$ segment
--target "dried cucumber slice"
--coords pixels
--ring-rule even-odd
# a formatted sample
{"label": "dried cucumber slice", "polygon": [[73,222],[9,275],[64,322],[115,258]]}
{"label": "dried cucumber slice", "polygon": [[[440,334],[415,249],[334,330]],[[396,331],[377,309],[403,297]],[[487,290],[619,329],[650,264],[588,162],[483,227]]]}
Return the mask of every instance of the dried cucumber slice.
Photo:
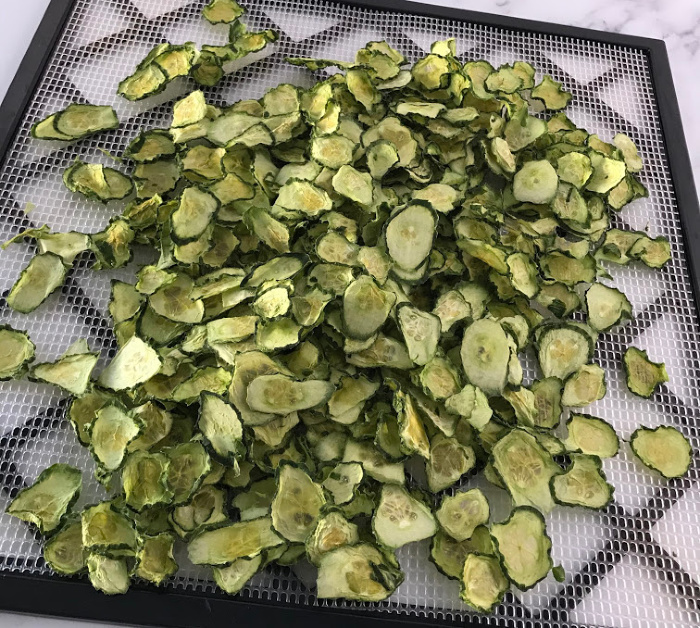
{"label": "dried cucumber slice", "polygon": [[225,462],[235,459],[243,454],[245,449],[243,442],[243,427],[234,408],[220,397],[204,390],[200,397],[200,406],[198,422],[198,428],[206,440],[214,456]]}
{"label": "dried cucumber slice", "polygon": [[124,344],[101,374],[98,381],[103,387],[118,391],[132,389],[137,385],[146,381],[156,374],[161,368],[161,361],[157,353],[145,342],[135,335]]}
{"label": "dried cucumber slice", "polygon": [[315,527],[325,500],[321,486],[315,483],[306,472],[290,463],[282,463],[279,468],[277,474],[277,490],[271,505],[271,514],[273,527],[282,536],[289,541],[296,542],[304,542]]}
{"label": "dried cucumber slice", "polygon": [[557,191],[558,183],[557,173],[550,163],[545,160],[527,162],[517,171],[513,180],[513,195],[518,201],[539,204],[548,203],[553,200]]}
{"label": "dried cucumber slice", "polygon": [[7,296],[7,304],[13,309],[19,312],[28,313],[34,310],[60,286],[62,285],[66,275],[67,269],[61,257],[53,253],[41,253],[34,257],[20,275]]}
{"label": "dried cucumber slice", "polygon": [[553,499],[559,504],[570,506],[578,506],[586,508],[599,510],[603,509],[612,501],[614,489],[607,481],[603,471],[601,461],[598,457],[581,454],[570,454],[571,464],[563,474],[552,477],[550,481]]}
{"label": "dried cucumber slice", "polygon": [[554,506],[549,486],[550,478],[562,472],[549,453],[539,444],[535,437],[522,429],[514,429],[499,440],[493,447],[491,453],[491,463],[513,498],[514,503],[519,506],[533,506],[545,513],[550,512]]}
{"label": "dried cucumber slice", "polygon": [[174,558],[173,553],[174,538],[172,534],[162,533],[154,536],[145,536],[141,538],[141,544],[136,556],[136,566],[133,574],[158,586],[177,572],[178,565]]}
{"label": "dried cucumber slice", "polygon": [[343,462],[336,465],[322,484],[324,488],[331,495],[334,504],[338,505],[348,503],[353,499],[356,490],[362,481],[364,476],[364,471],[362,465],[357,462]]}
{"label": "dried cucumber slice", "polygon": [[122,558],[112,558],[94,553],[90,553],[87,559],[87,565],[89,578],[90,582],[95,589],[107,595],[125,594],[129,588],[130,582],[129,574],[126,559]]}
{"label": "dried cucumber slice", "polygon": [[390,548],[397,548],[409,543],[421,540],[433,536],[437,530],[437,524],[429,508],[423,503],[409,494],[403,487],[392,484],[385,484],[382,488],[379,503],[372,519],[372,529],[378,541],[383,545]]}
{"label": "dried cucumber slice", "polygon": [[167,486],[167,474],[168,458],[162,453],[150,453],[143,451],[136,451],[127,457],[122,473],[122,482],[125,495],[125,501],[128,506],[139,512],[145,508],[160,503],[167,503],[172,496]]}
{"label": "dried cucumber slice", "polygon": [[588,415],[578,414],[572,414],[566,423],[568,436],[564,443],[567,450],[573,452],[577,452],[602,458],[612,457],[617,454],[619,447],[619,439],[613,428],[602,419]]}
{"label": "dried cucumber slice", "polygon": [[141,428],[140,424],[116,403],[110,403],[97,411],[95,419],[88,428],[91,453],[100,467],[107,475],[120,468],[126,456],[128,444],[139,435]]}
{"label": "dried cucumber slice", "polygon": [[630,445],[634,453],[645,466],[658,472],[665,478],[681,477],[686,474],[692,461],[692,449],[688,439],[675,428],[666,426],[660,426],[656,428],[639,427],[632,435],[630,439]]}
{"label": "dried cucumber slice", "polygon": [[461,348],[461,358],[463,367],[468,380],[483,391],[488,396],[500,395],[507,383],[509,363],[511,358],[511,347],[505,332],[499,323],[488,319],[482,319],[474,322],[467,328],[463,337]]}
{"label": "dried cucumber slice", "polygon": [[476,456],[472,447],[464,445],[454,438],[450,438],[438,433],[431,442],[430,457],[426,465],[426,474],[429,488],[433,492],[439,492],[455,484],[461,477],[472,469],[476,463]]}
{"label": "dried cucumber slice", "polygon": [[317,582],[317,596],[322,599],[342,598],[361,601],[377,601],[385,599],[393,593],[403,580],[403,576],[394,561],[377,548],[367,543],[363,543],[339,548],[326,553],[320,558]]}
{"label": "dried cucumber slice", "polygon": [[247,557],[243,557],[235,560],[230,564],[223,567],[214,567],[212,571],[215,582],[223,591],[231,595],[237,594],[260,569],[263,565],[263,555],[260,554],[251,558]]}
{"label": "dried cucumber slice", "polygon": [[391,292],[381,289],[371,277],[363,275],[350,284],[343,295],[343,322],[346,333],[352,338],[359,340],[365,340],[372,337],[383,325],[387,319],[396,299],[395,295]]}
{"label": "dried cucumber slice", "polygon": [[588,405],[604,397],[606,393],[605,371],[601,367],[595,364],[585,364],[567,378],[565,382],[561,400],[562,405],[569,407],[580,407]]}
{"label": "dried cucumber slice", "polygon": [[593,342],[590,335],[584,330],[579,327],[569,324],[558,324],[542,328],[537,338],[539,365],[545,377],[556,377],[563,380],[576,371],[589,361],[593,353]]}
{"label": "dried cucumber slice", "polygon": [[470,538],[478,526],[486,524],[489,520],[490,512],[488,501],[480,489],[476,488],[463,492],[458,492],[451,496],[445,496],[436,512],[436,518],[444,530],[453,538],[458,541],[464,541]]}
{"label": "dried cucumber slice", "polygon": [[57,529],[79,496],[82,485],[82,478],[80,470],[65,464],[57,463],[42,471],[33,484],[19,492],[8,505],[6,513],[35,525],[42,534],[47,534]]}
{"label": "dried cucumber slice", "polygon": [[627,385],[629,390],[636,395],[647,398],[651,397],[660,385],[669,381],[669,378],[664,363],[656,363],[649,360],[646,351],[638,349],[634,347],[629,347],[626,351],[623,357],[623,361],[627,378]]}
{"label": "dried cucumber slice", "polygon": [[203,17],[212,24],[225,23],[232,23],[245,13],[245,9],[238,4],[235,0],[211,0],[202,10]]}
{"label": "dried cucumber slice", "polygon": [[320,518],[312,533],[306,541],[306,554],[310,562],[314,564],[319,564],[323,555],[340,547],[355,545],[359,540],[358,526],[350,522],[340,513],[336,511],[332,511]]}
{"label": "dried cucumber slice", "polygon": [[87,551],[116,556],[121,555],[131,555],[138,546],[138,539],[136,531],[128,517],[120,511],[118,504],[111,501],[105,501],[85,508],[81,515],[83,545]]}
{"label": "dried cucumber slice", "polygon": [[504,570],[509,580],[522,590],[530,589],[547,575],[553,566],[551,555],[551,541],[547,535],[544,518],[540,512],[527,506],[521,506],[514,509],[509,517],[505,522],[493,525],[491,531],[495,547]]}
{"label": "dried cucumber slice", "polygon": [[0,327],[0,381],[21,377],[26,371],[28,363],[34,359],[35,350],[35,346],[26,332],[16,330],[6,324]]}
{"label": "dried cucumber slice", "polygon": [[90,199],[104,203],[114,200],[120,200],[128,196],[133,191],[133,184],[130,178],[115,169],[98,164],[84,163],[77,159],[74,164],[65,170],[63,176],[63,183],[70,191],[79,193]]}
{"label": "dried cucumber slice", "polygon": [[33,125],[31,131],[32,136],[39,139],[58,139],[62,140],[81,139],[102,131],[116,129],[120,125],[115,110],[110,106],[104,106],[72,103],[66,108]]}
{"label": "dried cucumber slice", "polygon": [[606,331],[628,318],[632,318],[632,307],[626,296],[618,290],[595,282],[586,292],[585,299],[589,325],[598,331]]}
{"label": "dried cucumber slice", "polygon": [[99,357],[99,353],[81,352],[77,353],[65,354],[55,362],[35,364],[32,368],[29,375],[30,379],[55,385],[78,397],[87,391],[91,374]]}
{"label": "dried cucumber slice", "polygon": [[545,75],[541,83],[533,88],[531,92],[532,97],[542,100],[548,110],[557,110],[565,108],[571,99],[572,95],[562,89],[561,84],[552,79],[550,75]]}
{"label": "dried cucumber slice", "polygon": [[270,517],[263,517],[253,520],[231,524],[213,530],[201,532],[188,543],[188,555],[191,562],[195,564],[217,565],[228,565],[241,558],[253,558],[261,554],[265,550],[281,545],[285,541],[272,529],[272,521]]}
{"label": "dried cucumber slice", "polygon": [[430,559],[440,571],[449,578],[458,580],[462,579],[464,563],[468,554],[475,553],[494,556],[495,552],[488,526],[478,526],[474,531],[470,539],[458,542],[441,529],[436,533],[431,542],[431,548]]}
{"label": "dried cucumber slice", "polygon": [[80,520],[73,520],[67,522],[59,531],[52,535],[45,545],[43,551],[44,559],[52,570],[61,575],[74,575],[86,569],[86,553],[83,546],[82,533],[82,526]]}
{"label": "dried cucumber slice", "polygon": [[461,587],[460,596],[465,602],[478,611],[486,613],[492,612],[503,599],[505,593],[508,589],[510,584],[497,557],[471,552],[466,555],[461,576]]}
{"label": "dried cucumber slice", "polygon": [[249,407],[256,412],[278,414],[288,414],[292,412],[312,408],[326,403],[330,398],[334,390],[333,385],[328,382],[319,380],[309,380],[301,382],[297,382],[284,375],[278,374],[276,375],[262,375],[253,379],[247,388],[246,400]]}
{"label": "dried cucumber slice", "polygon": [[386,244],[389,255],[400,267],[406,270],[413,270],[419,267],[428,256],[432,248],[437,221],[435,213],[427,203],[414,202],[393,216],[386,226]]}

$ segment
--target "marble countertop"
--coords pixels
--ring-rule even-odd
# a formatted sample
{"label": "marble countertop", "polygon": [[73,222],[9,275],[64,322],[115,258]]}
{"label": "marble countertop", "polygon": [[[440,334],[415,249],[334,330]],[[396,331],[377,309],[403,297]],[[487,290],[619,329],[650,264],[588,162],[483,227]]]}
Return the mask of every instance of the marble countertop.
{"label": "marble countertop", "polygon": [[[666,42],[669,54],[686,136],[692,161],[696,187],[700,188],[700,110],[697,105],[700,100],[700,84],[696,75],[700,57],[700,2],[696,0],[674,0],[672,4],[658,0],[579,0],[572,2],[557,0],[422,0],[430,4],[447,5],[491,13],[662,39]],[[5,43],[3,47],[3,62],[0,66],[0,100],[4,95],[50,0],[23,0],[19,3],[8,0],[0,0],[0,36]],[[0,628],[68,628],[77,622],[0,613]],[[87,627],[99,624],[80,623]]]}

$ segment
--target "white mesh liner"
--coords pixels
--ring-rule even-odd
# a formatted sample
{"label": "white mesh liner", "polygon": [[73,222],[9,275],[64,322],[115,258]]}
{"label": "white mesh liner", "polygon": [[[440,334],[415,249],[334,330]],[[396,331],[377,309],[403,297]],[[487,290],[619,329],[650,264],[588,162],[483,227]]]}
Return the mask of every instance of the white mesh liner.
{"label": "white mesh liner", "polygon": [[[572,120],[608,140],[620,129],[634,137],[646,162],[641,176],[651,194],[614,218],[615,226],[643,229],[670,238],[674,258],[663,272],[640,267],[610,268],[616,284],[632,300],[637,318],[621,330],[601,336],[596,359],[607,368],[608,394],[588,410],[610,421],[625,440],[638,425],[679,425],[698,451],[698,358],[700,351],[696,312],[647,57],[641,50],[577,39],[532,34],[461,22],[354,8],[321,0],[247,0],[249,27],[279,29],[280,41],[238,63],[235,71],[207,96],[220,105],[260,95],[282,80],[309,87],[314,76],[284,63],[284,55],[314,55],[349,60],[367,40],[385,39],[413,60],[436,39],[455,37],[462,58],[485,58],[495,65],[524,58],[574,91]],[[458,584],[443,577],[427,560],[427,544],[408,545],[398,552],[407,579],[389,601],[364,609],[446,620],[468,617],[485,625],[516,626],[529,617],[543,626],[680,627],[700,625],[698,606],[700,571],[700,492],[693,485],[697,476],[696,462],[688,479],[666,482],[643,469],[623,444],[620,456],[603,464],[616,489],[615,504],[603,513],[559,508],[547,518],[555,562],[566,568],[566,582],[560,585],[551,576],[526,594],[515,590],[492,617],[474,616],[459,600]],[[171,101],[193,88],[193,84],[177,80],[161,95],[133,104],[115,96],[117,85],[151,46],[163,40],[222,43],[227,30],[204,23],[200,16],[202,3],[183,0],[77,0],[0,173],[0,239],[5,240],[28,226],[46,223],[56,230],[100,231],[120,206],[91,204],[66,191],[60,174],[75,157],[121,168],[97,148],[118,154],[143,126],[168,126]],[[51,387],[22,381],[0,385],[0,509],[4,510],[11,490],[33,481],[43,467],[59,461],[77,465],[88,479],[81,505],[101,496],[89,455],[77,442],[64,418],[60,395]],[[136,262],[124,270],[96,274],[80,263],[64,289],[29,316],[16,315],[2,303],[0,322],[28,330],[37,345],[37,360],[55,359],[75,338],[84,337],[106,357],[114,342],[105,319],[111,277],[131,278]],[[114,105],[123,124],[120,130],[72,144],[35,141],[28,136],[31,123],[75,100]],[[40,558],[40,546],[28,527],[4,514],[0,515],[0,572],[49,573]],[[666,363],[672,381],[650,402],[628,393],[621,370],[621,353],[630,344],[647,349],[651,358]],[[243,596],[288,603],[317,604],[311,587],[313,572],[278,568],[255,577]],[[33,247],[19,243],[0,254],[0,288],[4,295],[33,254]],[[181,569],[170,588],[211,594],[215,590],[206,571],[189,566],[181,555]],[[492,498],[495,521],[510,510],[507,497],[483,481],[471,479],[467,484],[483,486]],[[28,202],[36,206],[25,215]]]}

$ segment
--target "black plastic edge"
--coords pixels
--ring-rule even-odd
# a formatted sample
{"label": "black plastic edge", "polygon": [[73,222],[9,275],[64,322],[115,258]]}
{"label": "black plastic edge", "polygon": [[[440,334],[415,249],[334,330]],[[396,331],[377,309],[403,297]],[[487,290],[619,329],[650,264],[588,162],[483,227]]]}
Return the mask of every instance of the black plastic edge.
{"label": "black plastic edge", "polygon": [[[441,624],[441,620],[417,616],[415,612],[410,615],[371,612],[371,607],[364,612],[345,608],[315,607],[280,603],[269,599],[249,600],[238,598],[227,598],[220,594],[185,593],[180,591],[132,588],[126,596],[107,596],[94,590],[88,582],[47,576],[0,575],[0,608],[6,611],[130,625],[147,626],[166,626],[170,628],[220,628],[224,626],[279,628],[309,627],[329,624],[336,628],[357,628],[360,624],[380,628],[404,628],[408,625],[437,626]],[[467,621],[459,623],[467,628],[472,624]]]}
{"label": "black plastic edge", "polygon": [[44,71],[46,63],[53,50],[73,6],[75,0],[51,0],[47,9],[0,106],[0,163],[4,162],[8,147],[22,119],[25,110]]}
{"label": "black plastic edge", "polygon": [[667,156],[671,178],[677,202],[692,286],[697,310],[700,312],[700,207],[694,180],[694,176],[685,136],[666,45],[664,41],[651,41],[648,52],[651,66],[651,74]]}
{"label": "black plastic edge", "polygon": [[[141,589],[133,589],[128,596],[108,597],[93,590],[87,582],[32,575],[0,574],[0,608],[6,611],[126,624],[194,628],[218,628],[225,625],[280,627],[299,626],[325,619],[333,622],[335,628],[352,628],[365,622],[392,628],[418,623],[424,626],[436,625],[446,620],[417,617],[416,609],[405,615],[381,614],[324,607],[303,607],[265,600],[227,599],[217,595]],[[593,41],[611,45],[626,46],[644,50],[650,58],[652,79],[687,251],[696,304],[700,310],[700,211],[694,185],[692,170],[665,44],[660,40],[502,16],[401,0],[341,0],[345,4],[361,8],[424,15],[437,18],[464,21],[499,28]],[[4,161],[7,150],[73,6],[74,0],[51,0],[34,37],[0,107],[0,162]],[[518,622],[523,626],[533,625],[531,620],[523,618]],[[467,621],[460,621],[463,626],[476,625]]]}

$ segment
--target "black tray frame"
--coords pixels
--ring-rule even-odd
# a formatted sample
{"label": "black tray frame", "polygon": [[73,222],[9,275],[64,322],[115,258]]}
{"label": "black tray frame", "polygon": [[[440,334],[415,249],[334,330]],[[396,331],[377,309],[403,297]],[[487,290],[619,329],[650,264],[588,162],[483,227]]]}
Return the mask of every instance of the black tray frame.
{"label": "black tray frame", "polygon": [[[445,625],[447,621],[417,616],[418,606],[406,606],[406,614],[293,605],[269,600],[232,598],[222,594],[163,590],[147,586],[134,586],[127,596],[109,597],[97,592],[84,580],[0,572],[0,610],[83,620],[101,621],[131,625],[194,628],[216,628],[229,625],[244,627],[252,626],[306,628],[318,622],[332,621],[335,628],[352,628],[361,624],[383,628],[396,628],[413,624]],[[356,7],[421,15],[547,35],[575,38],[635,48],[645,53],[648,58],[671,176],[678,206],[696,307],[700,312],[700,212],[691,165],[665,43],[660,40],[502,16],[401,0],[335,0]],[[4,162],[8,148],[20,124],[25,111],[76,0],[51,0],[42,20],[0,107],[0,163]],[[560,595],[560,608],[554,607],[538,618],[534,617],[508,593],[507,600],[513,608],[513,616],[504,622],[509,626],[539,628],[553,622],[576,628],[568,619],[568,611],[573,609]],[[613,508],[623,527],[650,542],[649,529],[664,512],[651,506],[648,521],[630,517],[620,508]],[[578,600],[606,575],[586,567],[566,589]],[[700,588],[674,564],[673,573],[681,573],[682,582],[673,584],[686,600],[695,600],[694,609],[700,607]],[[653,542],[650,561],[664,567],[671,558]],[[621,553],[621,539],[611,540],[600,559]],[[453,622],[465,626],[484,625],[479,620]],[[681,491],[690,487],[687,481],[671,481]],[[696,464],[691,467],[692,483],[700,476]]]}

